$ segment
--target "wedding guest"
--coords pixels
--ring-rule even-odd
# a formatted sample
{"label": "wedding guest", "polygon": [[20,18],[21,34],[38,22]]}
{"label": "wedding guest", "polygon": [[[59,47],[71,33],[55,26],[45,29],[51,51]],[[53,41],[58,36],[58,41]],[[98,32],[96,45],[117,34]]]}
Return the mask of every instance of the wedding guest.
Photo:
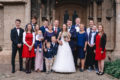
{"label": "wedding guest", "polygon": [[47,19],[43,21],[43,26],[40,27],[41,32],[42,30],[43,36],[45,33],[48,29],[48,20]]}
{"label": "wedding guest", "polygon": [[95,60],[99,61],[98,62],[99,73],[98,71],[97,74],[99,75],[103,75],[104,73],[104,61],[106,57],[106,48],[105,50],[106,42],[106,35],[104,31],[103,25],[99,25],[98,28],[98,34],[96,35],[95,42],[96,46],[95,44],[96,47],[95,50]]}
{"label": "wedding guest", "polygon": [[[35,16],[33,16],[31,20],[31,23],[33,31],[35,31],[35,27],[37,23],[37,17]],[[32,61],[31,65],[33,66],[31,66],[32,70],[34,70],[35,60],[35,58],[33,56],[31,63]]]}
{"label": "wedding guest", "polygon": [[80,60],[81,65],[80,70],[80,72],[83,72],[84,71],[85,59],[85,54],[87,46],[87,34],[84,29],[84,24],[80,24],[80,30],[77,35],[77,39],[78,51],[78,57]]}
{"label": "wedding guest", "polygon": [[75,23],[76,23],[75,26],[76,32],[79,32],[80,30],[80,25],[81,19],[80,18],[76,18]]}
{"label": "wedding guest", "polygon": [[58,36],[61,30],[59,26],[59,20],[55,20],[54,23],[53,30],[55,34],[56,38],[58,38]]}
{"label": "wedding guest", "polygon": [[[78,16],[75,20],[75,24],[76,23],[74,26],[76,30],[76,32],[79,32],[80,30],[80,26],[81,20]],[[86,32],[86,27],[84,25],[84,29]]]}
{"label": "wedding guest", "polygon": [[76,30],[74,26],[72,26],[72,21],[71,20],[67,20],[68,33],[69,31],[71,35],[71,38],[69,42],[73,55],[74,59],[75,66],[77,67],[77,58],[78,60],[77,49],[76,51],[77,47],[77,34]]}
{"label": "wedding guest", "polygon": [[[35,55],[36,53],[35,60],[35,71],[38,72],[42,71],[43,69],[43,47],[42,42],[44,38],[42,37],[40,40],[40,41],[41,46],[39,44],[36,48],[36,52]],[[39,36],[37,38],[37,33],[40,33],[43,37],[42,33],[41,29],[40,31],[39,29],[39,25],[36,25],[35,30],[36,36],[36,40],[39,40],[38,38]],[[39,41],[36,41],[38,42],[39,42]]]}
{"label": "wedding guest", "polygon": [[11,35],[12,47],[12,57],[11,61],[12,65],[12,73],[15,73],[15,59],[17,51],[19,51],[19,59],[20,71],[24,70],[23,69],[23,65],[22,54],[22,50],[23,40],[22,42],[23,34],[24,30],[20,27],[21,23],[21,20],[20,19],[16,19],[15,24],[16,26],[11,30],[11,34],[10,37]]}
{"label": "wedding guest", "polygon": [[53,53],[50,42],[47,42],[46,44],[46,48],[44,48],[45,54],[44,52],[45,56],[45,60],[46,68],[46,72],[48,75],[51,71],[53,63]]}
{"label": "wedding guest", "polygon": [[45,41],[46,42],[51,42],[51,37],[55,35],[53,29],[52,30],[52,25],[51,23],[48,27],[48,31],[46,31],[44,35]]}
{"label": "wedding guest", "polygon": [[[43,22],[43,26],[40,27],[41,32],[42,31],[44,37],[46,31],[48,31],[48,20],[46,18]],[[43,57],[43,72],[47,71],[46,70],[45,63],[45,59]],[[45,40],[44,38],[43,42]],[[44,42],[43,45],[45,45]],[[44,52],[44,51],[43,50],[43,52]],[[43,53],[43,55],[44,55],[44,54]]]}
{"label": "wedding guest", "polygon": [[90,20],[89,23],[89,27],[87,28],[88,40],[87,50],[86,61],[86,69],[87,67],[89,72],[90,71],[94,69],[95,69],[97,73],[98,70],[98,65],[96,60],[95,59],[94,47],[95,43],[94,44],[95,36],[96,35],[98,31],[96,26],[94,24],[93,20]]}
{"label": "wedding guest", "polygon": [[25,31],[23,34],[23,44],[24,42],[23,48],[22,57],[25,58],[26,58],[26,73],[31,73],[31,62],[33,57],[35,57],[34,49],[35,37],[35,33],[33,31],[32,26],[29,22],[29,24],[27,24]]}
{"label": "wedding guest", "polygon": [[38,30],[37,34],[36,35],[35,47],[34,45],[35,49],[35,54],[37,50],[38,45],[39,47],[39,52],[43,51],[42,50],[42,45],[43,35],[41,30]]}
{"label": "wedding guest", "polygon": [[37,19],[34,15],[31,20],[31,22],[33,30],[35,30],[35,27],[37,23]]}
{"label": "wedding guest", "polygon": [[55,36],[52,36],[51,39],[52,43],[51,41],[51,46],[53,53],[53,57],[55,60],[56,53],[57,55],[58,44]]}

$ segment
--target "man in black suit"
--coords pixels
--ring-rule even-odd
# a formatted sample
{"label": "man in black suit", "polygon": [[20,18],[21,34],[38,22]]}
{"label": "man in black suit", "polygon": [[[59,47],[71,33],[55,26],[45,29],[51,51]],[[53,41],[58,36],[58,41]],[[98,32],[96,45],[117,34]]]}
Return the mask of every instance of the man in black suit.
{"label": "man in black suit", "polygon": [[10,38],[11,36],[12,46],[12,60],[11,58],[12,62],[11,60],[12,66],[12,73],[15,73],[15,59],[17,51],[19,51],[19,57],[20,71],[24,70],[23,69],[23,65],[22,54],[22,50],[23,40],[22,42],[23,34],[24,31],[21,27],[20,29],[21,20],[20,19],[16,19],[15,24],[16,24],[16,28],[15,26],[11,31]]}

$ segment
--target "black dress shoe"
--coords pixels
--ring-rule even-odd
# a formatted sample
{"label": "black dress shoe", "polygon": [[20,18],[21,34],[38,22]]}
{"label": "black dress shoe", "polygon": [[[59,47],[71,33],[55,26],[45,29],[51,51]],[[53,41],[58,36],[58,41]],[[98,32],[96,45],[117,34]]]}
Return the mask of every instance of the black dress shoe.
{"label": "black dress shoe", "polygon": [[15,73],[15,70],[12,70],[12,73]]}

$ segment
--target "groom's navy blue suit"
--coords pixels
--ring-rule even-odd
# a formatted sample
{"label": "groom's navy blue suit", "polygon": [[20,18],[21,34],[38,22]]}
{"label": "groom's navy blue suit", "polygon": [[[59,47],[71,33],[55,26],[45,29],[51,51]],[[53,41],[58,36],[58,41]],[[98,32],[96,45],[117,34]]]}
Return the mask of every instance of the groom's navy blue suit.
{"label": "groom's navy blue suit", "polygon": [[69,43],[72,50],[73,55],[75,64],[76,67],[77,65],[77,49],[76,51],[77,45],[77,34],[76,30],[74,26],[72,26],[71,28],[70,26],[70,31],[69,31],[71,35],[71,39]]}

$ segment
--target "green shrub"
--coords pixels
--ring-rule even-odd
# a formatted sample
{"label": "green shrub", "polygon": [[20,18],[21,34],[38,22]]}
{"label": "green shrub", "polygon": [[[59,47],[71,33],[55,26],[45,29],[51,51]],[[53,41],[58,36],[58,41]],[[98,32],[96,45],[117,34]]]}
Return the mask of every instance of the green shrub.
{"label": "green shrub", "polygon": [[120,59],[117,60],[112,62],[105,62],[105,73],[109,74],[116,78],[120,79]]}

